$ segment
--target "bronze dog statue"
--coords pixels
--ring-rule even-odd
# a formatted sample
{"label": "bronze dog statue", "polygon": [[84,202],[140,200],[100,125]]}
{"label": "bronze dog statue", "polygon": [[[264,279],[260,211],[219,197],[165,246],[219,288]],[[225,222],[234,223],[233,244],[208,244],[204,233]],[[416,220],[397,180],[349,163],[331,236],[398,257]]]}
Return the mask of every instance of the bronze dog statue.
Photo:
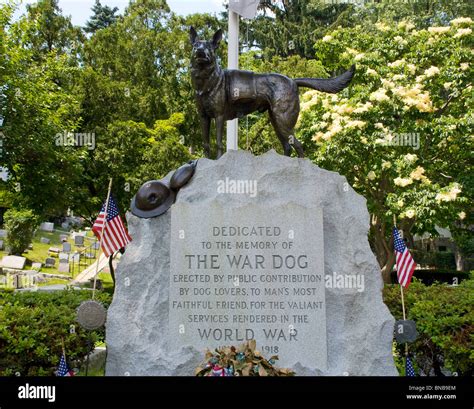
{"label": "bronze dog statue", "polygon": [[356,72],[354,64],[348,71],[339,76],[327,79],[311,78],[303,78],[291,79],[283,75],[273,73],[267,74],[256,74],[250,71],[236,70],[224,70],[218,63],[216,57],[216,51],[222,38],[222,30],[218,30],[214,35],[212,41],[204,41],[199,39],[195,29],[190,27],[190,40],[192,45],[191,68],[191,76],[201,121],[201,125],[204,142],[204,149],[206,157],[210,157],[210,120],[215,117],[217,138],[217,158],[221,156],[223,151],[222,140],[225,121],[239,118],[256,111],[263,112],[269,110],[270,120],[277,135],[282,144],[285,156],[290,156],[292,145],[300,158],[305,156],[301,144],[294,135],[294,127],[297,121],[300,109],[299,102],[298,87],[307,87],[320,91],[330,93],[336,93],[347,87]]}

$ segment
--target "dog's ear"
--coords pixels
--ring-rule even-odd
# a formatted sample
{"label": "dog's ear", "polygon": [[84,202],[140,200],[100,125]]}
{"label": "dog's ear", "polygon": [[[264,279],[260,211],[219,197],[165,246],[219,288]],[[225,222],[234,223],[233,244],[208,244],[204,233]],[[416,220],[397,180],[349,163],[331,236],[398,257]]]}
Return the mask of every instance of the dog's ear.
{"label": "dog's ear", "polygon": [[198,35],[196,31],[193,26],[191,26],[189,32],[191,45],[192,43],[193,45],[198,37]]}
{"label": "dog's ear", "polygon": [[216,48],[218,47],[220,42],[222,39],[223,33],[221,29],[220,29],[218,30],[217,30],[213,37],[212,42],[214,48]]}

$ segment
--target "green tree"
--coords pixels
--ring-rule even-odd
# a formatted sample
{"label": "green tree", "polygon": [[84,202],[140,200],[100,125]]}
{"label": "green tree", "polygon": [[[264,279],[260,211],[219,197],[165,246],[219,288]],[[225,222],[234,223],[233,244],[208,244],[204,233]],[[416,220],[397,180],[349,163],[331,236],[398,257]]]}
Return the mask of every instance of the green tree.
{"label": "green tree", "polygon": [[74,59],[83,39],[81,29],[73,26],[70,17],[66,17],[62,15],[62,11],[58,5],[58,0],[38,0],[36,3],[27,5],[27,19],[29,23],[21,28],[25,30],[26,38],[24,40],[31,48],[37,59],[43,55],[48,54],[54,51],[58,53],[67,53]]}
{"label": "green tree", "polygon": [[357,74],[350,88],[337,95],[322,94],[316,91],[308,91],[303,99],[299,130],[309,157],[324,168],[337,171],[346,176],[354,189],[366,197],[371,219],[371,243],[387,282],[394,262],[391,235],[393,216],[397,217],[399,225],[409,240],[414,233],[435,232],[434,226],[450,227],[463,218],[466,225],[472,224],[469,214],[473,194],[471,157],[473,101],[472,84],[472,19],[459,18],[451,21],[450,25],[417,30],[412,22],[382,23],[339,29],[316,43],[317,55],[329,71],[340,65],[357,64]]}
{"label": "green tree", "polygon": [[18,210],[13,208],[6,211],[4,217],[4,225],[7,232],[6,242],[6,246],[10,253],[10,254],[21,255],[28,247],[32,240],[35,228],[37,227],[38,219],[31,210]]}
{"label": "green tree", "polygon": [[[248,26],[249,45],[260,49],[268,57],[278,56],[284,58],[294,54],[310,59],[314,59],[314,45],[317,39],[322,38],[327,31],[344,24],[350,24],[353,7],[349,2],[334,2],[330,4],[322,0],[263,0],[260,5],[262,12],[254,19],[249,21]],[[246,27],[242,24],[242,37],[246,32]]]}
{"label": "green tree", "polygon": [[112,8],[108,6],[103,6],[100,1],[101,0],[96,0],[94,5],[92,8],[93,14],[87,22],[84,30],[88,33],[93,33],[101,29],[106,28],[115,23],[118,17],[116,14],[119,9],[116,7]]}
{"label": "green tree", "polygon": [[41,65],[36,62],[34,50],[28,47],[23,33],[29,32],[34,23],[24,17],[15,23],[11,23],[13,7],[6,5],[0,5],[0,25],[4,62],[0,68],[2,83],[2,93],[5,102],[2,108],[4,118],[2,148],[0,165],[8,169],[10,177],[7,183],[9,192],[13,194],[13,206],[30,208],[40,216],[52,215],[65,213],[69,202],[69,194],[80,181],[81,170],[79,161],[82,150],[63,145],[61,136],[65,132],[75,130],[78,125],[78,105],[73,95],[57,83],[59,78],[66,79],[74,75],[75,71],[69,64],[67,55],[59,55],[54,51],[44,55]]}

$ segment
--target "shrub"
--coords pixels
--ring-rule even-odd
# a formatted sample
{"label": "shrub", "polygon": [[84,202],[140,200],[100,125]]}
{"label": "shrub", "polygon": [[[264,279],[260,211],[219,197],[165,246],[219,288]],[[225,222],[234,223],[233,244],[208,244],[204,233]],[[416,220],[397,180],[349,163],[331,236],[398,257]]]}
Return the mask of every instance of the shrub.
{"label": "shrub", "polygon": [[440,269],[451,270],[455,270],[456,266],[454,253],[450,252],[431,252],[416,250],[412,250],[413,257],[418,265],[426,265]]}
{"label": "shrub", "polygon": [[[413,275],[419,281],[426,285],[430,285],[436,282],[451,284],[459,284],[461,281],[469,279],[471,273],[467,272],[461,272],[454,270],[427,269],[426,269],[416,269]],[[397,271],[391,271],[391,284],[398,284]]]}
{"label": "shrub", "polygon": [[[93,350],[95,342],[104,340],[104,329],[89,331],[82,329],[75,320],[76,309],[82,301],[90,299],[91,291],[83,291],[65,290],[56,292],[0,292],[0,376],[12,376],[18,372],[23,376],[52,376],[57,368],[62,352],[62,339],[64,340],[65,350],[68,362],[75,361],[75,365],[80,365],[88,353]],[[107,294],[98,292],[95,298],[107,308],[112,298]],[[74,334],[69,330],[74,325]]]}
{"label": "shrub", "polygon": [[[448,286],[444,284],[435,284],[431,286],[426,286],[415,280],[405,292],[405,305],[407,312],[407,318],[415,321],[419,335],[417,340],[409,345],[409,349],[414,356],[415,366],[420,369],[426,374],[442,375],[442,368],[463,375],[472,375],[474,371],[474,350],[473,346],[474,314],[474,279],[464,281],[458,286]],[[386,285],[384,291],[384,301],[396,319],[402,319],[402,309],[399,285]],[[403,356],[404,345],[399,344],[396,349]]]}
{"label": "shrub", "polygon": [[32,240],[34,231],[38,223],[38,220],[31,210],[17,210],[12,208],[7,211],[4,216],[4,224],[7,232],[6,245],[9,250],[10,254],[14,254],[21,255],[28,247]]}

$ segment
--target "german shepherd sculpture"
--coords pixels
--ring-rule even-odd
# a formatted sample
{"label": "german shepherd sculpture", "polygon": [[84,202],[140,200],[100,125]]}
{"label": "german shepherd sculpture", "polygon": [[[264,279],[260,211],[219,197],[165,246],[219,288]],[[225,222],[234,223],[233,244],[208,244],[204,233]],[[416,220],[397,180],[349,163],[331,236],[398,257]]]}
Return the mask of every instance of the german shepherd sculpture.
{"label": "german shepherd sculpture", "polygon": [[269,111],[270,120],[277,135],[282,144],[285,156],[290,156],[292,145],[300,158],[305,156],[301,144],[294,135],[294,127],[297,121],[300,109],[298,87],[307,87],[320,91],[330,93],[336,93],[347,87],[356,72],[354,64],[348,71],[339,76],[327,79],[311,78],[303,78],[291,79],[281,74],[256,74],[250,71],[236,70],[224,70],[218,63],[216,57],[216,51],[222,38],[222,30],[218,30],[214,35],[212,41],[204,41],[199,39],[195,29],[190,27],[190,40],[192,45],[191,68],[191,76],[201,121],[205,155],[210,158],[210,120],[215,117],[217,138],[217,158],[221,156],[223,151],[222,140],[225,121],[239,118],[256,111],[262,112]]}

